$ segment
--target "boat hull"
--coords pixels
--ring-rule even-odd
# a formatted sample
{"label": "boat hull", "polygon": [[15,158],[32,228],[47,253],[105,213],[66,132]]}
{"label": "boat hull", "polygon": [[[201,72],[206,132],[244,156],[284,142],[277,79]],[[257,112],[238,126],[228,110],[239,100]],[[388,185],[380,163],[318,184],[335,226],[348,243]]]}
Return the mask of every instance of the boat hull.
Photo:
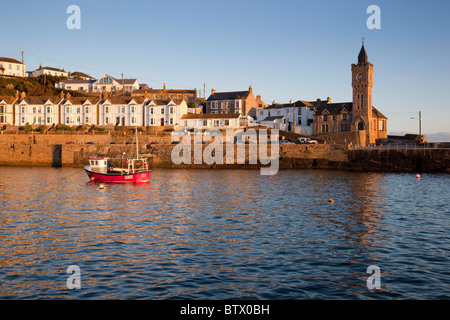
{"label": "boat hull", "polygon": [[102,173],[91,171],[88,166],[84,168],[87,174],[92,182],[116,183],[127,183],[132,182],[137,183],[141,183],[150,181],[150,170],[140,170],[132,174],[110,173]]}

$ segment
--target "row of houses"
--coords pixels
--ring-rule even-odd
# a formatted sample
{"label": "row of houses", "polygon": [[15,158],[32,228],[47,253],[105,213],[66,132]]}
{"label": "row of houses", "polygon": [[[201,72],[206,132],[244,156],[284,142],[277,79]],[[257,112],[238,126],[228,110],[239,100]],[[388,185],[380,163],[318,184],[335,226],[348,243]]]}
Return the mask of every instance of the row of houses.
{"label": "row of houses", "polygon": [[241,117],[239,113],[227,114],[204,114],[196,113],[196,108],[189,108],[185,100],[173,99],[169,100],[153,99],[147,95],[143,97],[115,96],[108,96],[105,92],[97,97],[72,97],[68,94],[63,93],[57,97],[34,96],[28,97],[23,94],[16,93],[15,97],[0,97],[0,124],[19,126],[30,125],[45,125],[49,126],[59,124],[69,126],[140,126],[186,128],[190,129],[196,127],[233,128],[249,125],[246,117]]}

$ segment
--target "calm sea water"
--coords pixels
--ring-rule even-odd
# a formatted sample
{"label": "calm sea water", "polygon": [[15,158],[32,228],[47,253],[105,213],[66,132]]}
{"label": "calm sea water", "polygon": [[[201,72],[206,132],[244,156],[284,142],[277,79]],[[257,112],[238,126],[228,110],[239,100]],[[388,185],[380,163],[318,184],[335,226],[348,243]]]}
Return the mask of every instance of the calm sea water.
{"label": "calm sea water", "polygon": [[[26,168],[12,168],[0,167],[0,268],[0,299],[309,299],[448,299],[450,295],[450,223],[450,174],[424,174],[418,181],[413,174],[390,174],[311,170],[283,171],[273,176],[260,176],[258,170],[153,170],[150,184],[109,185],[100,190],[98,184],[91,184],[82,169]],[[369,265],[377,265],[381,270],[381,290],[370,291],[366,285]],[[69,265],[78,265],[81,271],[81,289],[69,290],[66,285]]]}

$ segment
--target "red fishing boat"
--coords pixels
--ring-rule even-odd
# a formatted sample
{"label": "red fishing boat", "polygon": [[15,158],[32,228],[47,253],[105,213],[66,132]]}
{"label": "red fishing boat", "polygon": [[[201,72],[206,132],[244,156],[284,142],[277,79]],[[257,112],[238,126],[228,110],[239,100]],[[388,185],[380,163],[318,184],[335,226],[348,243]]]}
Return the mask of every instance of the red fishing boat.
{"label": "red fishing boat", "polygon": [[119,183],[125,183],[129,182],[140,183],[150,181],[150,172],[146,158],[130,159],[126,160],[126,168],[118,168],[114,167],[114,160],[121,161],[121,159],[117,159],[104,157],[89,157],[89,166],[85,166],[84,169],[92,182]]}
{"label": "red fishing boat", "polygon": [[147,157],[151,157],[153,155],[147,155],[139,156],[139,150],[137,132],[137,125],[135,132],[136,136],[136,158],[127,159],[123,168],[119,167],[115,167],[114,163],[119,162],[123,164],[123,158],[91,157],[89,159],[89,166],[85,166],[84,169],[92,182],[119,183],[126,183],[128,182],[141,183],[150,181],[150,173],[149,166],[147,162]]}

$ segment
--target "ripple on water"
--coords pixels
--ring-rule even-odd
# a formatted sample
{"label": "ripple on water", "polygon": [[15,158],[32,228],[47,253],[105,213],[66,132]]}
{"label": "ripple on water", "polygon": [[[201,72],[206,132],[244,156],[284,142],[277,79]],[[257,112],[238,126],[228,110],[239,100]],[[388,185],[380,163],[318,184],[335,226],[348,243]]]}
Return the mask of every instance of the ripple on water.
{"label": "ripple on water", "polygon": [[[448,299],[449,267],[449,208],[445,200],[449,198],[449,175],[423,175],[419,182],[409,174],[381,174],[323,171],[319,170],[283,171],[274,176],[260,176],[257,170],[153,170],[150,185],[110,185],[99,191],[97,184],[90,184],[81,169],[25,168],[0,168],[0,176],[4,185],[0,192],[2,211],[0,218],[0,299],[264,299]],[[382,291],[370,292],[366,289],[367,267],[374,264],[380,266],[382,273]],[[80,265],[83,290],[69,291],[66,286],[68,265]]]}

